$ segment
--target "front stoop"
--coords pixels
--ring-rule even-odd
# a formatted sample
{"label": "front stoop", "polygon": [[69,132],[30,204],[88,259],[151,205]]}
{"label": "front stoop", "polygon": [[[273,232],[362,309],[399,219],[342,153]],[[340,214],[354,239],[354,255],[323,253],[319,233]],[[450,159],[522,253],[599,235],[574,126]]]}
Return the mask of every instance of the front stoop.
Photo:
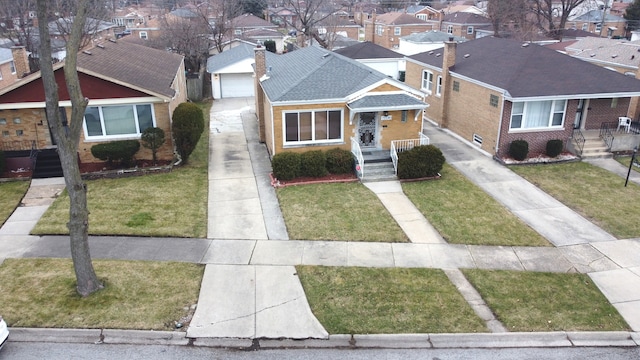
{"label": "front stoop", "polygon": [[581,157],[584,160],[588,159],[592,159],[613,158],[613,154],[609,150],[604,141],[597,136],[585,136],[585,141]]}
{"label": "front stoop", "polygon": [[363,150],[364,166],[364,177],[360,180],[363,182],[396,181],[398,179],[395,173],[395,170],[388,150],[381,150],[369,151]]}

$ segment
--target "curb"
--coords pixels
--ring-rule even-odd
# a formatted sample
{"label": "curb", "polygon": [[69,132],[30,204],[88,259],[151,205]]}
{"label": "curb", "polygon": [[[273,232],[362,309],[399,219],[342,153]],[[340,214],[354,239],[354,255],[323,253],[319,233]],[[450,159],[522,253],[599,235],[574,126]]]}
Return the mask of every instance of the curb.
{"label": "curb", "polygon": [[454,348],[516,348],[555,347],[633,347],[640,346],[640,332],[557,332],[454,334],[343,334],[330,335],[328,339],[252,339],[230,338],[187,338],[185,332],[103,329],[63,329],[41,328],[10,328],[10,342],[40,342],[65,343],[153,345],[173,345],[239,349],[244,350],[306,348],[397,349],[410,349],[431,348],[435,349]]}

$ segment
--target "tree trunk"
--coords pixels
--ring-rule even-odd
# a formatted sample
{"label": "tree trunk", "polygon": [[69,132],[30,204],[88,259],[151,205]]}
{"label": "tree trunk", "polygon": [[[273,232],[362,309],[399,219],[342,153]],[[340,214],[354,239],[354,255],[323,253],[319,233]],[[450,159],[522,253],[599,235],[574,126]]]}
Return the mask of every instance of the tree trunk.
{"label": "tree trunk", "polygon": [[49,11],[46,0],[38,0],[37,4],[39,29],[41,42],[41,73],[45,94],[47,121],[55,139],[58,145],[58,153],[62,165],[66,188],[70,198],[70,219],[67,225],[70,233],[70,247],[77,283],[77,292],[84,297],[104,287],[98,279],[93,267],[89,250],[88,235],[88,212],[86,192],[86,187],[82,180],[79,169],[77,151],[84,115],[88,100],[83,97],[76,68],[77,55],[82,38],[86,14],[87,0],[80,0],[72,28],[71,34],[67,40],[67,56],[64,67],[65,79],[72,106],[71,118],[69,123],[62,121],[59,109],[58,87],[56,82],[51,59],[51,42],[47,22],[47,15]]}

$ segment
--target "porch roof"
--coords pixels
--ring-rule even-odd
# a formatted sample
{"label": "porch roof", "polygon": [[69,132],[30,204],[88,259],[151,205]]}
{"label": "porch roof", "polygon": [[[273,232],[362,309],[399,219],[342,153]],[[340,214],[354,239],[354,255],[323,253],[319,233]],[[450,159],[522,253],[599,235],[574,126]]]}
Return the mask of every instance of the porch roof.
{"label": "porch roof", "polygon": [[347,104],[349,109],[355,112],[381,111],[400,110],[421,110],[427,108],[429,105],[414,97],[404,93],[394,93],[392,94],[368,94],[353,101]]}

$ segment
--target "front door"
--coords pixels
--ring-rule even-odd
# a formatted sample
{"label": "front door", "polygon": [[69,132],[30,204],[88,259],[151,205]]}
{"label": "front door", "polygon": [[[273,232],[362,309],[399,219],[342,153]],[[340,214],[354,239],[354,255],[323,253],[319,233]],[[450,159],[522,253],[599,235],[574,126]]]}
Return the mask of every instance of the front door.
{"label": "front door", "polygon": [[576,114],[574,120],[574,129],[580,129],[582,126],[583,116],[586,103],[585,99],[580,99],[576,110]]}
{"label": "front door", "polygon": [[376,147],[377,141],[377,121],[375,112],[364,112],[360,114],[358,125],[358,136],[359,142],[361,147]]}

